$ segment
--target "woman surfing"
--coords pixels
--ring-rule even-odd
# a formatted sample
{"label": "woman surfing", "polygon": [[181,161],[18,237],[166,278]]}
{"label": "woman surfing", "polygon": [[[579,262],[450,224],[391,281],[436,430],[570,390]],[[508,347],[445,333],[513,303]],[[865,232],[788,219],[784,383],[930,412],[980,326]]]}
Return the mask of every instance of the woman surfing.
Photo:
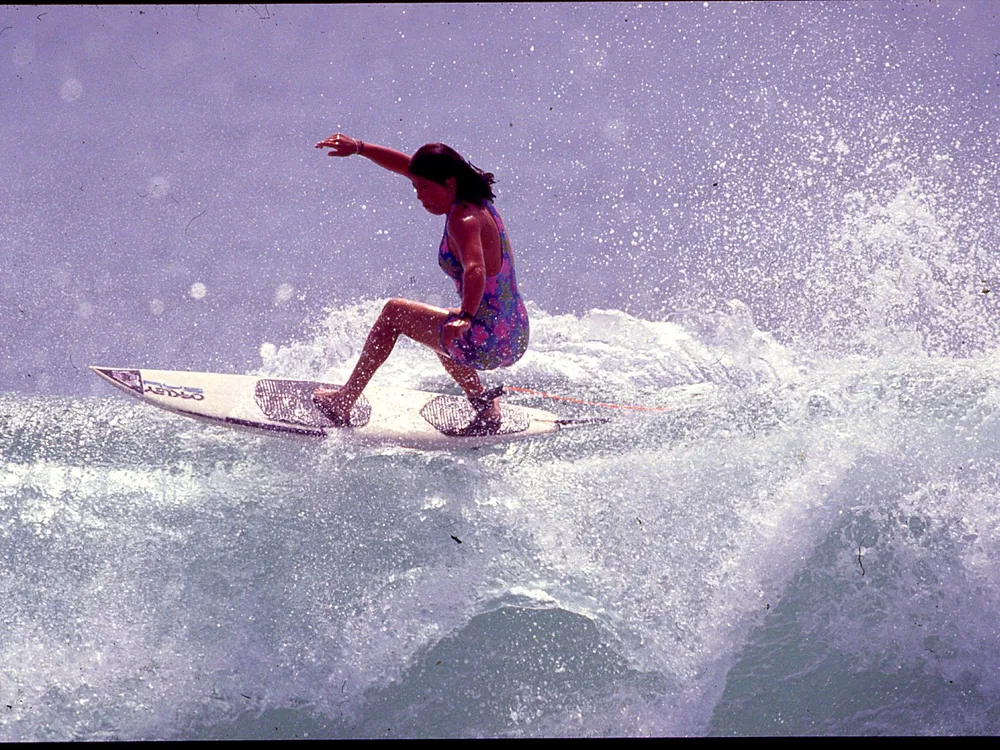
{"label": "woman surfing", "polygon": [[444,231],[438,250],[438,265],[454,281],[461,306],[447,310],[404,298],[388,300],[366,339],[360,358],[347,382],[338,389],[318,389],[312,398],[318,409],[338,426],[349,426],[350,410],[378,368],[387,360],[400,333],[432,349],[465,393],[476,412],[476,419],[464,430],[467,435],[489,434],[499,429],[501,416],[497,399],[503,387],[486,391],[477,372],[513,365],[525,352],[529,337],[529,322],[525,306],[517,288],[511,247],[501,217],[493,205],[493,175],[476,168],[450,147],[436,142],[422,146],[412,156],[337,133],[316,144],[316,148],[329,149],[329,157],[361,156],[390,171],[408,178],[414,186],[418,200],[429,213],[446,217]]}

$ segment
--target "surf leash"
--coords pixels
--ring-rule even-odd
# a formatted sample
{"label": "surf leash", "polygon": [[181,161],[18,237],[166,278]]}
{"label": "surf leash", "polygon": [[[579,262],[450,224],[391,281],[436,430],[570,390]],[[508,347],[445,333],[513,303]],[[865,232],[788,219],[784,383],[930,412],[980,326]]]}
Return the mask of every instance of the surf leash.
{"label": "surf leash", "polygon": [[597,402],[571,397],[555,395],[540,391],[526,388],[510,386],[503,386],[504,391],[514,392],[561,401],[594,407],[625,410],[656,412],[664,412],[673,411],[673,409],[668,407],[656,407],[637,405],[619,404],[608,402]]}

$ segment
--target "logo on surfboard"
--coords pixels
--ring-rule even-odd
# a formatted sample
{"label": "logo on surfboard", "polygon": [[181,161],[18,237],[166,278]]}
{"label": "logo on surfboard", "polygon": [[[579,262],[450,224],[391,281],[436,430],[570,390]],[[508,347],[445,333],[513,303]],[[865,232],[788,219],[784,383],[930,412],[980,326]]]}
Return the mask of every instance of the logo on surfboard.
{"label": "logo on surfboard", "polygon": [[186,386],[177,386],[169,385],[149,380],[144,380],[144,393],[149,393],[162,396],[200,401],[204,399],[204,394],[203,389]]}
{"label": "logo on surfboard", "polygon": [[204,400],[204,392],[201,388],[179,385],[171,385],[151,380],[143,380],[140,370],[127,370],[94,368],[101,374],[124,387],[141,394],[150,394],[197,401]]}

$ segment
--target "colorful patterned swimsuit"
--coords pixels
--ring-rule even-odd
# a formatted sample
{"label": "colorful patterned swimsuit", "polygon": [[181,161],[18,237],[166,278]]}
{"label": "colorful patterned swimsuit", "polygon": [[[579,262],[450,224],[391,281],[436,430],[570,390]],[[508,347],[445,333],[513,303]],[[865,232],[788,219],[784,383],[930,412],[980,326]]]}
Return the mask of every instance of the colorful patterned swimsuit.
{"label": "colorful patterned swimsuit", "polygon": [[[498,274],[486,277],[482,300],[469,327],[464,334],[453,339],[450,346],[445,347],[442,339],[442,349],[456,362],[478,370],[487,370],[509,366],[521,358],[528,346],[529,326],[527,311],[517,288],[512,260],[512,250],[500,216],[491,203],[486,201],[485,206],[490,211],[499,232],[502,252],[502,265]],[[462,281],[463,267],[448,245],[447,219],[439,251],[439,265],[446,274],[454,280],[460,299],[463,293]],[[450,314],[440,328],[458,317]],[[447,216],[455,209],[454,205]]]}

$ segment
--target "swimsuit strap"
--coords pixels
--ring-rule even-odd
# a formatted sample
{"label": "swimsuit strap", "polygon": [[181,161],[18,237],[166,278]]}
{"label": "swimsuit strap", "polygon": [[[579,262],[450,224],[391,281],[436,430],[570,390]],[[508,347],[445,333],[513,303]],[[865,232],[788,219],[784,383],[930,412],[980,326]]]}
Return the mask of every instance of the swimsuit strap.
{"label": "swimsuit strap", "polygon": [[492,202],[485,200],[485,205],[493,218],[495,225],[497,229],[501,246],[501,269],[500,273],[502,273],[504,264],[510,261],[508,252],[509,246],[503,221]]}
{"label": "swimsuit strap", "polygon": [[[448,220],[460,201],[456,201],[449,210],[446,218],[444,230],[439,248],[438,263],[442,270],[458,284],[461,278],[462,272],[461,264],[457,257],[452,251],[448,241]],[[496,276],[513,276],[513,260],[503,221],[492,202],[486,200],[483,204],[491,215],[498,232],[501,248],[501,267]]]}

